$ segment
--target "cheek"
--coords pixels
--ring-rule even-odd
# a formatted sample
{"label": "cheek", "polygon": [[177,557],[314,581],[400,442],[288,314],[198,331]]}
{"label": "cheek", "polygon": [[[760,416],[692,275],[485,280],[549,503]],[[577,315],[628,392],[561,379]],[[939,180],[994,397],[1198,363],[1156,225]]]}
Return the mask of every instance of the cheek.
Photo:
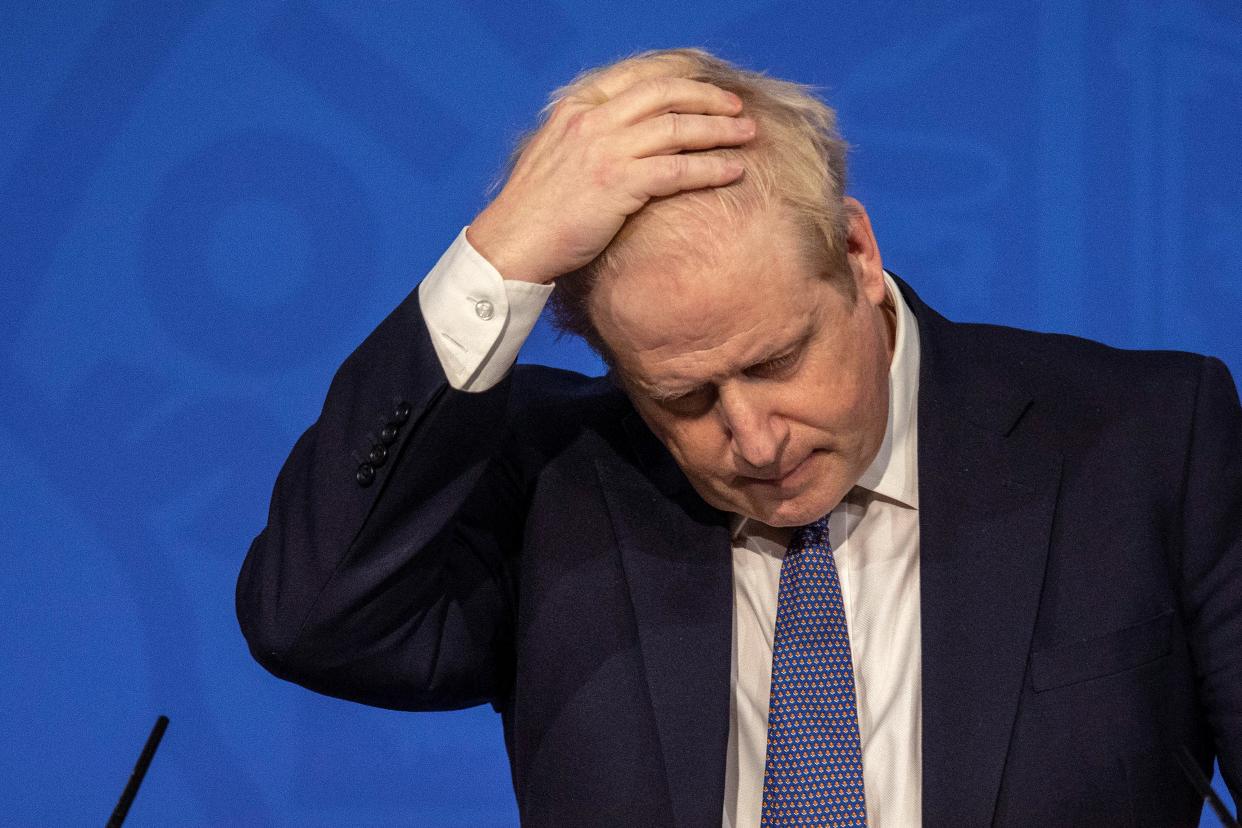
{"label": "cheek", "polygon": [[647,415],[644,419],[681,467],[689,473],[707,476],[719,473],[723,449],[727,447],[724,433],[713,416],[707,415],[693,420]]}
{"label": "cheek", "polygon": [[888,416],[888,368],[887,361],[860,366],[860,379],[856,388],[850,413],[850,428],[859,451],[868,456],[872,456],[882,442]]}
{"label": "cheek", "polygon": [[887,415],[887,372],[877,374],[876,366],[869,364],[857,364],[846,366],[837,364],[822,369],[823,382],[794,391],[787,397],[785,410],[790,412],[790,419],[829,436],[843,448],[858,444],[869,443],[877,430],[882,434]]}
{"label": "cheek", "polygon": [[868,453],[877,448],[882,438],[887,419],[887,388],[886,381],[877,384],[874,377],[865,377],[852,389],[847,401],[848,405],[840,411],[835,424],[848,452]]}

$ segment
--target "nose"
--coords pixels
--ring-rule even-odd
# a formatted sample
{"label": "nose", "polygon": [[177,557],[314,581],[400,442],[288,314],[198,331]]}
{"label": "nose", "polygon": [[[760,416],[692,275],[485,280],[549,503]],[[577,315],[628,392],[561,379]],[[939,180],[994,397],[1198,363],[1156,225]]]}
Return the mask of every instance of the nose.
{"label": "nose", "polygon": [[718,407],[726,432],[729,436],[732,451],[742,473],[762,473],[772,471],[778,466],[789,437],[788,422],[775,412],[762,387],[741,382],[724,384],[718,388]]}

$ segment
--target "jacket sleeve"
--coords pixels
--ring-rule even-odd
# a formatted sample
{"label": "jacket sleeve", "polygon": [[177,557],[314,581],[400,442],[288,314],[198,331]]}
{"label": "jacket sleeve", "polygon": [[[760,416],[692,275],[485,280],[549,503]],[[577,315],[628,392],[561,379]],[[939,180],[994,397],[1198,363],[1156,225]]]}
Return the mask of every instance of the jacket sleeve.
{"label": "jacket sleeve", "polygon": [[1218,359],[1206,358],[1202,364],[1186,466],[1182,518],[1182,592],[1202,704],[1212,731],[1222,775],[1236,801],[1242,801],[1242,411],[1229,371]]}
{"label": "jacket sleeve", "polygon": [[237,582],[236,605],[240,625],[255,658],[273,674],[323,693],[375,705],[401,709],[451,709],[493,700],[505,692],[511,671],[511,639],[515,588],[510,565],[521,535],[524,512],[523,482],[514,459],[505,455],[506,415],[513,375],[483,393],[467,393],[450,388],[429,336],[414,292],[348,358],[335,375],[318,420],[300,437],[276,479],[267,524],[251,545]]}

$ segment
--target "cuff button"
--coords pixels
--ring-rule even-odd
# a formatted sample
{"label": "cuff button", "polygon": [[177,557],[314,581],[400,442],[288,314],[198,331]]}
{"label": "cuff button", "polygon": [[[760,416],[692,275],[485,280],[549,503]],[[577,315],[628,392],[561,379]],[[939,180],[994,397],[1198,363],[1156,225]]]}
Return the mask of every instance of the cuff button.
{"label": "cuff button", "polygon": [[380,433],[380,440],[385,446],[390,445],[396,441],[398,434],[398,426],[390,422],[384,426]]}
{"label": "cuff button", "polygon": [[363,463],[358,466],[355,477],[357,484],[364,488],[369,486],[373,481],[375,477],[375,471],[373,466],[368,463]]}
{"label": "cuff button", "polygon": [[368,458],[369,464],[375,467],[379,467],[383,465],[387,458],[388,454],[387,450],[384,445],[378,443],[373,445],[369,453]]}
{"label": "cuff button", "polygon": [[485,321],[492,319],[494,315],[494,307],[493,303],[487,300],[481,300],[475,303],[475,311],[477,316],[481,319]]}
{"label": "cuff button", "polygon": [[412,410],[408,402],[403,401],[396,406],[393,412],[393,420],[398,426],[404,424],[408,419]]}

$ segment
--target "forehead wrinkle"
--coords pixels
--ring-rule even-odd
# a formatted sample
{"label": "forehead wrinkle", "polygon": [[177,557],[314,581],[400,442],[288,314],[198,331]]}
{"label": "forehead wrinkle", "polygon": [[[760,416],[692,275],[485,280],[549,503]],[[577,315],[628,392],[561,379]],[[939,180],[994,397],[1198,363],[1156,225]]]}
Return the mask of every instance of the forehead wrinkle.
{"label": "forehead wrinkle", "polygon": [[[657,399],[673,397],[708,384],[720,382],[747,369],[776,357],[802,344],[810,335],[813,322],[809,317],[793,337],[782,336],[774,342],[760,340],[756,346],[746,349],[736,357],[728,358],[725,366],[703,378],[696,377],[688,380],[686,389],[680,388],[677,382],[649,381],[640,377],[638,384],[642,385],[649,394]],[[689,357],[713,351],[724,345],[713,348],[699,348],[673,358]],[[748,330],[739,332],[733,336],[744,336],[757,328],[776,329],[761,322],[756,322]]]}

